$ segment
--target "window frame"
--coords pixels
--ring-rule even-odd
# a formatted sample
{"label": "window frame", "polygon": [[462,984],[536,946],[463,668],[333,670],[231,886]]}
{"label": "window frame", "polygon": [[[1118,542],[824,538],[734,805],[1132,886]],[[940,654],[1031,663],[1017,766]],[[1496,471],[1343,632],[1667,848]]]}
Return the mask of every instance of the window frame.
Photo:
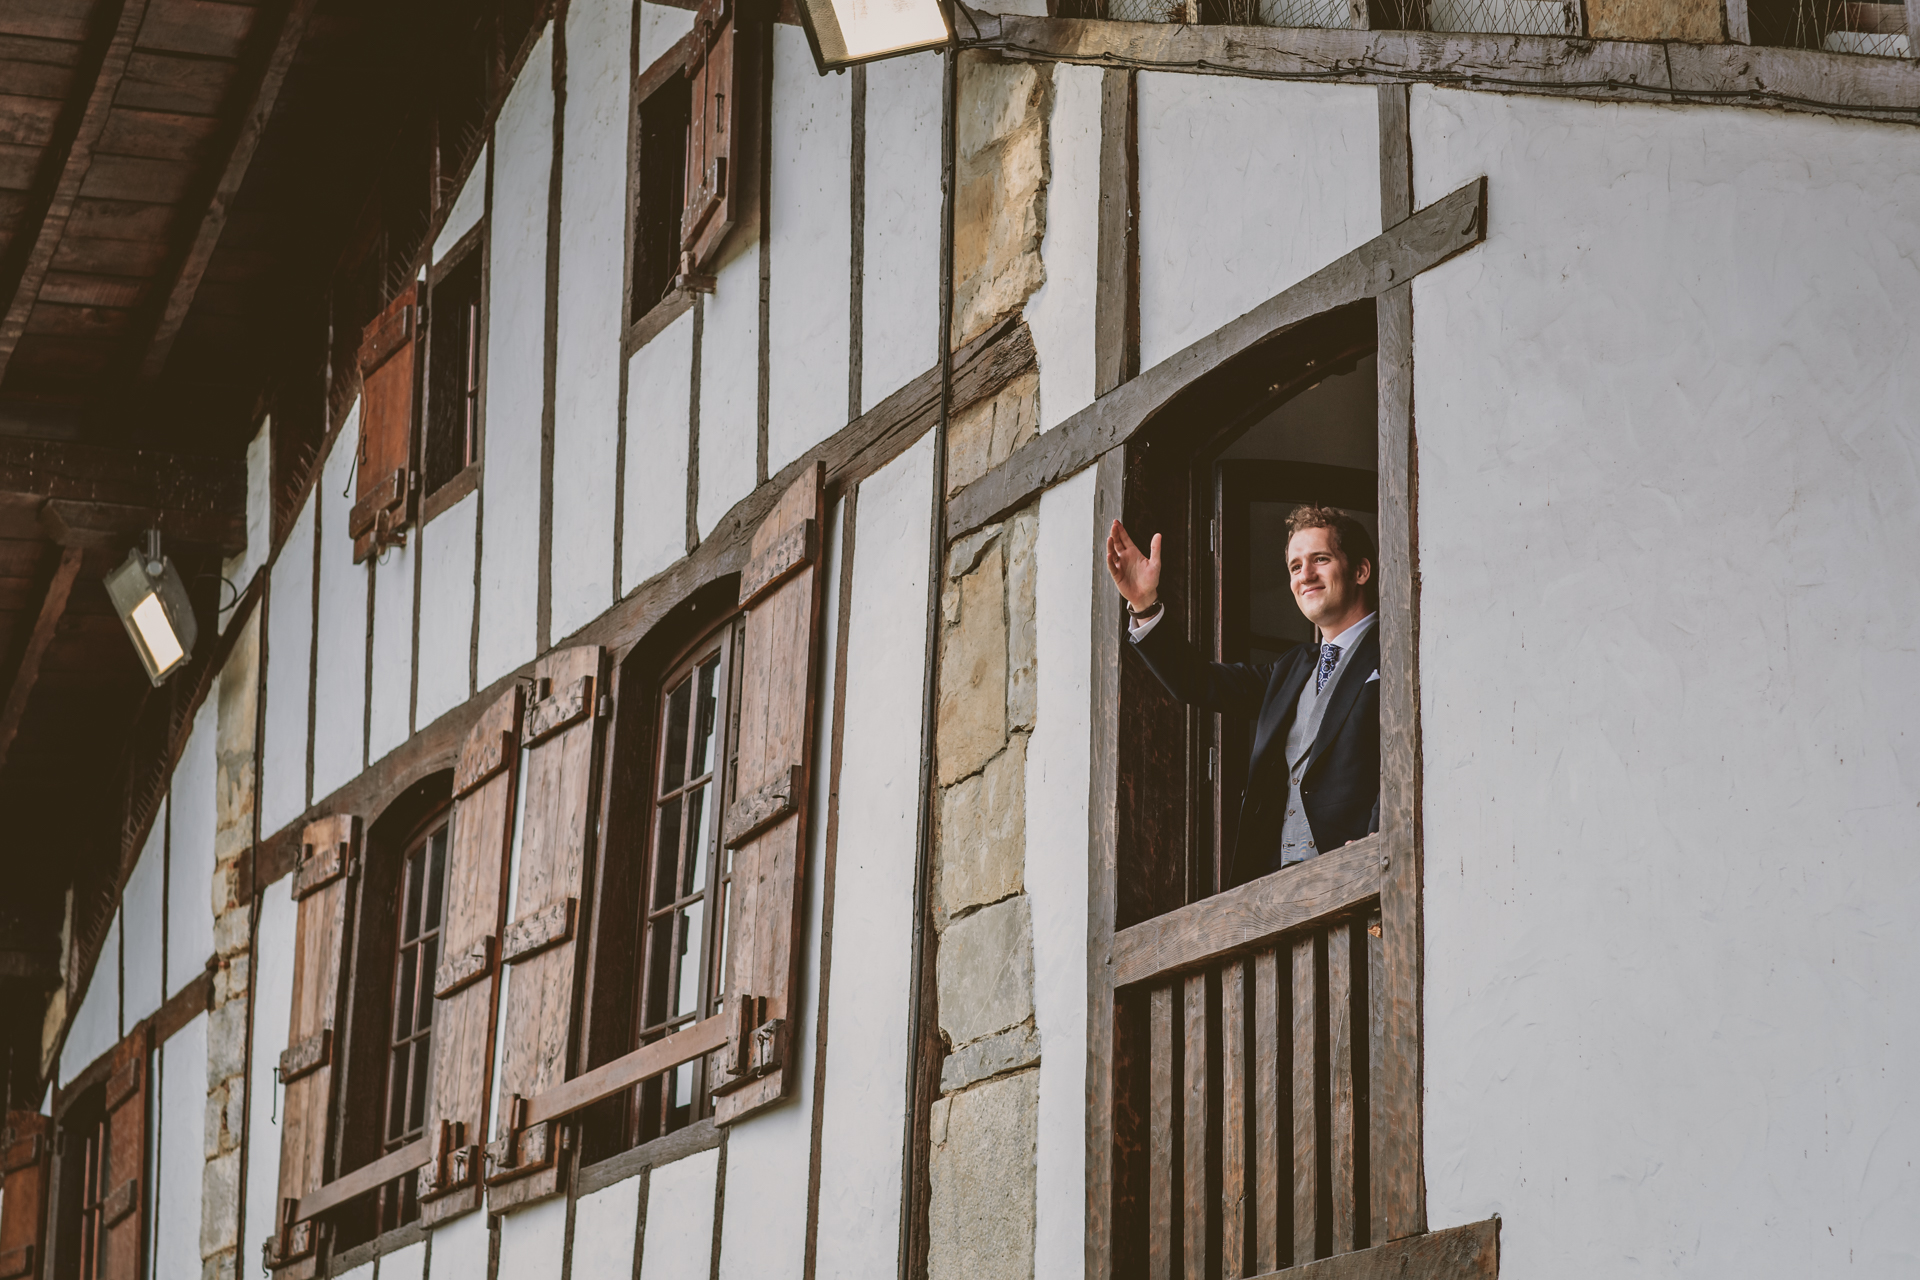
{"label": "window frame", "polygon": [[[636,276],[639,266],[640,206],[644,196],[642,177],[643,118],[649,104],[670,93],[690,97],[691,89],[683,71],[692,42],[691,32],[673,44],[644,69],[634,66],[629,106],[622,298],[622,356],[630,356],[693,306],[694,292],[670,285],[655,302],[640,308]],[[674,244],[678,245],[679,206],[684,205],[684,176],[688,140],[683,136],[676,167],[681,176],[680,199],[676,201]]]}
{"label": "window frame", "polygon": [[[442,258],[427,269],[426,297],[425,356],[420,362],[421,416],[416,466],[423,488],[419,517],[422,527],[477,489],[484,471],[490,267],[490,218],[485,212]],[[449,275],[468,266],[476,254],[479,278],[469,341],[472,384],[466,393],[471,399],[470,439],[464,464],[435,488],[427,489],[427,454],[435,409],[432,382],[436,339],[441,330],[436,317],[438,288]]]}
{"label": "window frame", "polygon": [[[399,856],[394,942],[388,1016],[387,1072],[382,1091],[382,1150],[389,1153],[425,1135],[426,1087],[414,1088],[414,1071],[426,1072],[424,1080],[430,1084],[433,1023],[431,1012],[435,1007],[433,981],[441,953],[447,903],[446,873],[450,856],[451,806],[436,810],[410,833]],[[408,1122],[397,1136],[392,1130],[395,1095],[395,1060],[404,1043],[408,1053],[404,1119],[411,1120],[414,1093],[418,1093],[421,1116],[418,1128]],[[400,1008],[407,950],[414,950],[413,991],[408,1002],[415,1026],[403,1035],[395,1023]],[[413,914],[413,895],[416,855],[428,873],[426,901],[420,903],[420,927],[414,936],[407,935],[408,917]],[[434,884],[431,859],[438,840],[438,885]],[[428,905],[437,899],[437,918],[428,927]],[[424,1026],[419,1025],[419,1009],[430,1011]],[[420,962],[431,942],[432,963]]]}

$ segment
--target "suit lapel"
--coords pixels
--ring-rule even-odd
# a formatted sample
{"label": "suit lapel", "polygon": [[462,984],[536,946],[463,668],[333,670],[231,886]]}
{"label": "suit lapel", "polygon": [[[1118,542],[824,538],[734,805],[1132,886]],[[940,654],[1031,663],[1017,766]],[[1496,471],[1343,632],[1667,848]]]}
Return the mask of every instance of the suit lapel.
{"label": "suit lapel", "polygon": [[1284,731],[1296,709],[1301,692],[1314,664],[1305,655],[1314,646],[1298,646],[1286,654],[1274,673],[1259,721],[1249,771],[1249,777],[1257,777],[1266,755],[1278,738],[1284,750]]}
{"label": "suit lapel", "polygon": [[1331,696],[1306,762],[1306,768],[1311,769],[1327,746],[1333,741],[1367,681],[1378,665],[1378,621],[1359,643]]}

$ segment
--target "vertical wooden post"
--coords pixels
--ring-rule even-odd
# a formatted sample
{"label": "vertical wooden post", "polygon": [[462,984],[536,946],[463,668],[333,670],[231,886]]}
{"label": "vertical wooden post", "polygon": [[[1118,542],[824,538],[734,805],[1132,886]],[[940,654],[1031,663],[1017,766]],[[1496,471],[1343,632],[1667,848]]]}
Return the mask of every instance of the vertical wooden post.
{"label": "vertical wooden post", "polygon": [[1221,1276],[1229,1280],[1248,1274],[1247,1269],[1248,1074],[1249,1063],[1247,1026],[1249,962],[1235,959],[1224,967],[1220,980],[1221,1170],[1219,1200],[1221,1219]]}
{"label": "vertical wooden post", "polygon": [[1149,1146],[1148,1237],[1149,1241],[1148,1280],[1173,1280],[1175,1243],[1175,1193],[1173,1159],[1176,1137],[1177,1096],[1181,1083],[1176,1077],[1174,988],[1162,985],[1150,991]]}
{"label": "vertical wooden post", "polygon": [[[1125,1081],[1136,1068],[1131,1041],[1116,1035],[1116,1005],[1111,960],[1117,898],[1118,727],[1121,635],[1120,602],[1097,555],[1091,570],[1090,671],[1089,871],[1087,1074],[1089,1115],[1087,1134],[1086,1280],[1110,1280],[1122,1260],[1116,1248],[1117,1207],[1133,1185],[1125,1168],[1116,1168],[1116,1081]],[[1120,515],[1124,476],[1124,451],[1115,449],[1102,456],[1097,466],[1094,528],[1087,534],[1101,539],[1106,523]]]}
{"label": "vertical wooden post", "polygon": [[1255,1217],[1253,1274],[1264,1275],[1281,1267],[1283,1255],[1290,1261],[1290,1251],[1283,1251],[1280,1230],[1280,1186],[1282,1181],[1281,1106],[1281,1075],[1285,1061],[1280,1034],[1281,982],[1277,951],[1260,952],[1253,962],[1254,1027],[1252,1057],[1254,1077],[1253,1103],[1254,1117],[1253,1159],[1255,1188],[1253,1213]]}
{"label": "vertical wooden post", "polygon": [[1291,1024],[1292,1052],[1292,1151],[1291,1172],[1293,1236],[1292,1264],[1314,1261],[1317,1231],[1318,1140],[1316,1106],[1316,950],[1313,937],[1309,934],[1292,943]]}
{"label": "vertical wooden post", "polygon": [[[1390,845],[1382,880],[1384,986],[1381,1072],[1374,1119],[1381,1133],[1371,1199],[1382,1210],[1390,1240],[1426,1230],[1421,1141],[1421,999],[1422,971],[1419,691],[1418,687],[1417,494],[1413,367],[1413,304],[1410,281],[1388,291],[1377,300],[1381,583],[1380,599],[1382,760],[1381,827]],[[1389,226],[1410,216],[1412,199],[1408,101],[1404,86],[1380,89],[1383,222]]]}
{"label": "vertical wooden post", "polygon": [[1328,1190],[1332,1204],[1333,1253],[1346,1253],[1357,1247],[1355,1187],[1353,1033],[1351,1010],[1353,977],[1350,930],[1342,923],[1327,931],[1328,1003],[1327,1007],[1330,1102],[1330,1165],[1332,1174]]}
{"label": "vertical wooden post", "polygon": [[1139,362],[1137,121],[1135,72],[1123,69],[1107,69],[1102,76],[1101,153],[1095,310],[1095,395],[1104,395],[1137,374]]}
{"label": "vertical wooden post", "polygon": [[1183,1120],[1182,1209],[1181,1215],[1183,1273],[1187,1280],[1212,1280],[1208,1273],[1208,1231],[1211,1215],[1209,1184],[1211,1180],[1209,1082],[1208,974],[1192,973],[1181,980],[1184,1040],[1181,1071]]}

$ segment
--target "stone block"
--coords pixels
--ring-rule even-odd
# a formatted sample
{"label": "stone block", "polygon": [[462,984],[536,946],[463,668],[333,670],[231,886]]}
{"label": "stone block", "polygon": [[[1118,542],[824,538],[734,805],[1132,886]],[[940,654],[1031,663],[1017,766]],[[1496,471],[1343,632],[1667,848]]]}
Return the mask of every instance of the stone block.
{"label": "stone block", "polygon": [[947,486],[949,497],[1005,460],[1019,447],[1036,436],[1039,430],[1039,381],[1036,369],[1013,380],[992,396],[974,403],[953,416],[949,428],[949,460]]}
{"label": "stone block", "polygon": [[230,956],[246,952],[250,945],[250,908],[243,906],[228,911],[215,918],[215,954],[222,956]]}
{"label": "stone block", "polygon": [[941,1087],[943,1093],[954,1093],[987,1079],[1036,1065],[1040,1062],[1040,1042],[1036,1029],[1030,1021],[965,1046],[948,1055],[942,1066]]}
{"label": "stone block", "polygon": [[214,973],[214,1002],[216,1006],[224,1004],[230,1000],[243,998],[246,994],[250,970],[250,957],[245,951],[230,956],[220,963]]}
{"label": "stone block", "polygon": [[938,910],[942,920],[970,908],[993,903],[1022,891],[1024,859],[1026,734],[1014,734],[1005,750],[988,762],[983,770],[942,791],[940,800]]}
{"label": "stone block", "polygon": [[1588,0],[1587,15],[1590,36],[1595,39],[1650,40],[1675,40],[1700,43],[1720,43],[1726,40],[1724,0]]}
{"label": "stone block", "polygon": [[235,1280],[237,1251],[227,1251],[215,1256],[203,1258],[202,1280]]}
{"label": "stone block", "polygon": [[928,1280],[1033,1280],[1036,1211],[1036,1172],[1038,1071],[999,1078],[934,1103],[932,1117],[928,1253]]}
{"label": "stone block", "polygon": [[207,1077],[210,1085],[245,1072],[247,1009],[245,1000],[235,1000],[215,1008],[209,1015]]}
{"label": "stone block", "polygon": [[1010,729],[1031,729],[1034,725],[1037,699],[1036,668],[1035,544],[1037,539],[1038,504],[1014,516],[1007,541],[1008,673],[1007,714]]}
{"label": "stone block", "polygon": [[262,611],[255,610],[242,632],[235,640],[219,676],[216,694],[217,702],[216,759],[223,764],[233,758],[250,758],[253,750],[256,724],[259,640]]}
{"label": "stone block", "polygon": [[1038,63],[1005,61],[977,53],[962,57],[956,144],[954,343],[957,347],[986,331],[997,318],[1017,311],[1045,279],[1040,251],[1045,219],[1045,192],[1048,179],[1047,130],[1052,84],[1050,68]]}
{"label": "stone block", "polygon": [[202,1198],[201,1253],[203,1259],[237,1245],[240,1152],[237,1148],[224,1155],[208,1160],[204,1166]]}
{"label": "stone block", "polygon": [[939,783],[944,786],[980,770],[1006,744],[1007,621],[1005,607],[1004,556],[997,542],[981,557],[978,567],[959,581],[959,621],[942,635],[937,712],[937,750]]}
{"label": "stone block", "polygon": [[940,936],[937,971],[940,1025],[951,1046],[959,1047],[1030,1019],[1033,1015],[1033,979],[1030,908],[1026,896],[1020,895],[994,904],[952,921]]}

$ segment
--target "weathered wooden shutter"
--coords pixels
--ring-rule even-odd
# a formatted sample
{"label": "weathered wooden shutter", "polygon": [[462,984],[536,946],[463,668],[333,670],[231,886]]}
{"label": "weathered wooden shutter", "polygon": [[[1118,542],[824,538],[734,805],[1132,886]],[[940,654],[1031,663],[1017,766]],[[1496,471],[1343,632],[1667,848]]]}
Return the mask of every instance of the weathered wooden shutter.
{"label": "weathered wooden shutter", "polygon": [[14,1280],[35,1275],[44,1257],[51,1154],[52,1123],[48,1117],[27,1111],[9,1112],[4,1132],[0,1134],[0,1280]]}
{"label": "weathered wooden shutter", "polygon": [[144,1022],[117,1046],[103,1099],[107,1148],[107,1173],[101,1211],[100,1280],[138,1280],[142,1275],[146,1200],[145,1190],[147,1115],[149,1100],[149,1024]]}
{"label": "weathered wooden shutter", "polygon": [[361,843],[361,823],[355,815],[339,814],[310,824],[303,833],[299,859],[292,874],[292,892],[297,912],[293,989],[287,1048],[279,1056],[278,1073],[283,1092],[281,1103],[280,1214],[263,1249],[268,1267],[288,1269],[282,1275],[297,1277],[313,1274],[316,1227],[312,1221],[295,1221],[299,1199],[320,1188],[325,1178],[338,1042],[335,1020],[340,1007],[344,972],[344,936]]}
{"label": "weathered wooden shutter", "polygon": [[411,283],[366,330],[358,357],[362,379],[359,455],[357,461],[356,501],[349,514],[348,531],[353,538],[355,563],[398,541],[409,519],[414,482],[414,432],[415,344],[418,328],[417,287]]}
{"label": "weathered wooden shutter", "polygon": [[686,68],[691,90],[684,206],[681,229],[682,275],[695,274],[711,262],[724,238],[741,216],[742,184],[750,163],[747,106],[754,96],[755,26],[740,19],[740,0],[703,0],[695,18],[694,37]]}
{"label": "weathered wooden shutter", "polygon": [[526,1102],[570,1075],[580,999],[581,915],[593,828],[592,807],[598,764],[598,697],[603,685],[603,651],[594,645],[551,653],[536,664],[530,700],[523,717],[513,898],[499,948],[504,967],[499,1094],[501,1110],[487,1154],[490,1209],[499,1208],[554,1191],[559,1186],[554,1123],[525,1125]]}
{"label": "weathered wooden shutter", "polygon": [[511,846],[521,718],[521,694],[518,685],[497,699],[471,730],[459,756],[455,773],[443,956],[432,983],[436,1009],[426,1132],[434,1144],[434,1157],[418,1173],[417,1188],[423,1222],[431,1224],[478,1207],[481,1140],[484,1136],[493,1051],[500,937],[504,926],[505,880]]}
{"label": "weathered wooden shutter", "polygon": [[723,829],[732,865],[724,988],[731,1040],[714,1074],[715,1116],[723,1124],[781,1099],[792,1082],[787,1067],[792,1012],[788,1006],[797,967],[799,931],[796,927],[806,843],[811,714],[820,593],[818,565],[825,469],[817,463],[785,492],[755,532],[739,590],[745,618],[736,775]]}

